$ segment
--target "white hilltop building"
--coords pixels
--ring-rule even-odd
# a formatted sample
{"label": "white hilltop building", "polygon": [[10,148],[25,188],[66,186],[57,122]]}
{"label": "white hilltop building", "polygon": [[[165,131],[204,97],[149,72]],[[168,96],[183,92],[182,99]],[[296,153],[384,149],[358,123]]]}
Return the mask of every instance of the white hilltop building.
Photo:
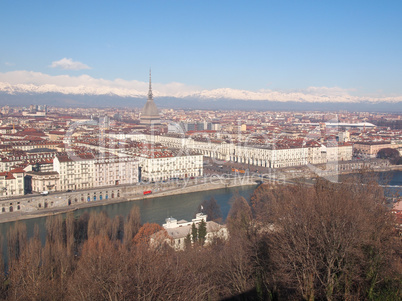
{"label": "white hilltop building", "polygon": [[[207,215],[201,213],[197,213],[195,218],[191,220],[191,222],[184,220],[178,220],[172,217],[165,219],[166,222],[163,227],[167,233],[168,237],[165,241],[169,241],[170,246],[177,250],[185,250],[185,241],[188,235],[192,238],[191,236],[192,224],[194,223],[198,229],[202,221],[206,222],[206,235],[204,245],[210,244],[214,238],[228,239],[228,232],[226,226],[217,223],[212,221],[207,221]],[[155,238],[161,236],[156,233]],[[152,244],[154,238],[151,238],[151,246]]]}

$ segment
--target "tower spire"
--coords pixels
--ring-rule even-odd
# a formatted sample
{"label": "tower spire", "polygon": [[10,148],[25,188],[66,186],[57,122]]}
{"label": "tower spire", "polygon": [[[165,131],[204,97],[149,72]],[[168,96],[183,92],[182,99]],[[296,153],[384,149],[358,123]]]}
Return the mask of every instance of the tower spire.
{"label": "tower spire", "polygon": [[149,71],[149,85],[148,98],[142,111],[140,122],[140,124],[145,125],[151,125],[160,124],[158,110],[154,102],[153,97],[152,89],[151,76],[151,68]]}
{"label": "tower spire", "polygon": [[151,80],[151,69],[150,67],[149,76],[149,86],[148,99],[152,99],[153,97],[152,91]]}

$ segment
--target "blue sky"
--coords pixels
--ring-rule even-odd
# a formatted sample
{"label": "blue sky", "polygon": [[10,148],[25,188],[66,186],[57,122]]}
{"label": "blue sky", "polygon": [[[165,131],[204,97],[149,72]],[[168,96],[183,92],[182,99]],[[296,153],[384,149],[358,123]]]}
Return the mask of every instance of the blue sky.
{"label": "blue sky", "polygon": [[[153,71],[153,81],[164,84],[176,82],[205,89],[229,88],[253,91],[264,89],[293,91],[313,87],[338,87],[349,90],[352,95],[397,96],[402,95],[402,1],[221,1],[174,1],[35,1],[1,0],[0,5],[0,72],[5,73],[18,70],[36,71],[53,76],[64,74],[74,76],[85,74],[97,79],[115,80],[116,79],[147,81],[149,66]],[[51,67],[52,63],[64,58],[79,62],[91,69],[71,70]]]}

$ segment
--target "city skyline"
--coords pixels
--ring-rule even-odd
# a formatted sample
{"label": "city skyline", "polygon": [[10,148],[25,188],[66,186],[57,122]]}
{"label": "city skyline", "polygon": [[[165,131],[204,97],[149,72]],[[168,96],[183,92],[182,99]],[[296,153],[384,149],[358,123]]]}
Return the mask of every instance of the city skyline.
{"label": "city skyline", "polygon": [[402,192],[402,1],[237,0],[55,1],[4,0],[0,2],[0,262],[0,300],[310,300],[399,300],[402,275]]}
{"label": "city skyline", "polygon": [[183,1],[167,2],[155,1],[112,4],[104,2],[36,3],[7,1],[2,3],[0,31],[4,45],[0,50],[0,92],[11,93],[23,92],[36,93],[56,92],[60,93],[97,95],[110,94],[126,97],[146,96],[147,90],[147,72],[150,66],[154,69],[153,83],[155,97],[167,97],[213,99],[231,99],[312,102],[401,102],[402,59],[400,55],[402,30],[401,4],[390,1],[380,4],[368,1],[326,3],[285,1],[281,2],[256,2],[251,5],[239,2],[187,2]]}

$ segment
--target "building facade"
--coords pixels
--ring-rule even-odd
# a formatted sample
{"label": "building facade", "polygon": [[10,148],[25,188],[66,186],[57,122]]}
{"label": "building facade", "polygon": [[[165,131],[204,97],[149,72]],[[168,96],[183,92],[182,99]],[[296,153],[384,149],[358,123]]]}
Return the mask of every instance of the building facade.
{"label": "building facade", "polygon": [[96,159],[94,165],[94,187],[105,186],[117,185],[124,184],[133,184],[138,182],[138,159],[131,157],[123,157],[119,158],[114,158]]}
{"label": "building facade", "polygon": [[62,191],[68,190],[85,189],[94,187],[94,165],[95,161],[93,156],[90,155],[86,156],[82,156],[74,160],[67,156],[57,156],[53,161],[53,170],[59,173],[60,180],[60,184],[59,186]]}
{"label": "building facade", "polygon": [[[191,231],[193,223],[198,230],[198,228],[203,220],[206,224],[206,235],[204,245],[208,245],[212,242],[214,238],[227,239],[228,237],[228,232],[226,226],[217,223],[212,221],[207,221],[207,215],[201,213],[197,213],[195,218],[190,222],[183,220],[178,221],[174,218],[167,218],[166,222],[163,226],[167,233],[169,239],[165,240],[170,246],[176,250],[184,250],[186,243],[186,239],[190,238],[192,244],[194,241]],[[156,233],[155,238],[158,238],[158,233]],[[153,242],[151,237],[151,247]]]}
{"label": "building facade", "polygon": [[352,145],[348,144],[342,144],[335,146],[317,146],[317,145],[301,147],[276,148],[275,146],[249,145],[242,144],[228,143],[224,141],[217,142],[206,140],[196,140],[191,138],[154,135],[133,135],[130,138],[136,141],[147,141],[152,144],[159,143],[165,146],[179,149],[183,152],[191,151],[200,153],[205,156],[225,161],[229,161],[270,168],[281,168],[286,167],[301,166],[309,164],[318,164],[336,161],[347,161],[352,159],[353,153]]}
{"label": "building facade", "polygon": [[9,171],[3,172],[0,173],[0,197],[20,196],[24,195],[24,179],[25,171],[22,169],[17,168]]}
{"label": "building facade", "polygon": [[30,185],[28,185],[28,191],[40,193],[46,191],[50,192],[54,192],[59,191],[59,173],[55,171],[44,171],[46,172],[41,171],[35,172],[36,171],[31,171],[26,173],[25,180],[26,182],[30,182]]}
{"label": "building facade", "polygon": [[156,154],[155,156],[143,158],[139,158],[140,160],[139,165],[140,163],[141,176],[140,181],[160,181],[167,180],[175,178],[181,178],[198,177],[203,175],[203,155],[192,155],[162,156],[158,157]]}
{"label": "building facade", "polygon": [[358,153],[361,154],[371,157],[376,157],[378,151],[384,148],[392,148],[392,146],[390,142],[356,142],[353,146],[354,150]]}

